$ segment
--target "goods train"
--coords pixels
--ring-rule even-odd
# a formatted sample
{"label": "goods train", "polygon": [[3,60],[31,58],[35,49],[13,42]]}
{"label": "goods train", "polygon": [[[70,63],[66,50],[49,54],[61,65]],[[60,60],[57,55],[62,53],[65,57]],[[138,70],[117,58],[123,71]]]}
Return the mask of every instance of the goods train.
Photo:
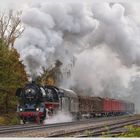
{"label": "goods train", "polygon": [[71,113],[75,119],[79,119],[84,117],[89,118],[100,116],[106,116],[117,115],[130,114],[134,113],[135,110],[134,103],[129,102],[121,100],[119,100],[108,98],[95,97],[81,96],[82,95],[76,93],[72,90],[58,88],[54,86],[44,85],[46,86],[41,86],[35,83],[35,82],[31,82],[26,84],[23,88],[18,88],[16,92],[16,95],[19,99],[19,104],[17,107],[17,111],[21,120],[24,122],[22,123],[30,122],[34,122],[38,123],[43,122],[43,121],[46,117],[50,117],[57,113],[58,111],[62,111]]}

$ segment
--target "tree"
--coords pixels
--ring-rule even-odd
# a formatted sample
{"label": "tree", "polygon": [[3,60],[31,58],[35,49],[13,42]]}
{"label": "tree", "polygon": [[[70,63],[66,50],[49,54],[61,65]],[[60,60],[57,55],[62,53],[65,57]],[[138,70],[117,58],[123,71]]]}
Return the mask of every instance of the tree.
{"label": "tree", "polygon": [[8,113],[10,108],[15,108],[15,106],[17,103],[16,101],[15,92],[17,88],[24,85],[27,80],[27,76],[24,70],[24,66],[22,64],[19,60],[19,56],[17,52],[14,48],[8,49],[10,48],[4,47],[1,43],[0,45],[0,112]]}
{"label": "tree", "polygon": [[13,10],[9,10],[8,14],[5,12],[1,12],[0,15],[0,35],[1,43],[3,43],[6,47],[13,46],[14,44],[15,39],[19,37],[22,33],[24,30],[23,25],[21,23],[21,13],[23,12],[19,11],[15,12]]}
{"label": "tree", "polygon": [[55,65],[54,65],[51,67],[47,69],[44,68],[43,70],[43,74],[39,77],[37,79],[38,82],[43,84],[54,85],[59,86],[59,84],[62,79],[62,74],[60,68],[62,66],[62,62],[61,62],[58,60],[56,60]]}
{"label": "tree", "polygon": [[23,67],[22,62],[19,61],[19,55],[13,47],[15,39],[19,37],[22,33],[24,30],[24,29],[21,23],[21,11],[15,12],[13,10],[9,10],[9,12],[8,13],[4,12],[1,12],[0,15],[0,112],[8,113],[10,108],[13,108],[17,104],[15,95],[15,91],[17,88],[18,87],[24,84],[27,80],[27,76],[24,70],[24,65]]}

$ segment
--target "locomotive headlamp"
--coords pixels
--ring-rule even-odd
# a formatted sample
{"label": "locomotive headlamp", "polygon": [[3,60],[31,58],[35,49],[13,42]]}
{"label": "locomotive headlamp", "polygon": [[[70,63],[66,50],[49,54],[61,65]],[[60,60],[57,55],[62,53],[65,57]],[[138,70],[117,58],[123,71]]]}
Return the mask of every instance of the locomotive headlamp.
{"label": "locomotive headlamp", "polygon": [[30,89],[28,89],[28,91],[30,94],[32,90]]}
{"label": "locomotive headlamp", "polygon": [[41,110],[37,107],[36,110],[37,111]]}
{"label": "locomotive headlamp", "polygon": [[35,94],[35,90],[31,88],[29,88],[25,90],[25,93],[28,94]]}
{"label": "locomotive headlamp", "polygon": [[22,113],[23,109],[22,108],[19,109]]}
{"label": "locomotive headlamp", "polygon": [[29,93],[29,94],[33,92],[34,90],[30,88],[26,91]]}

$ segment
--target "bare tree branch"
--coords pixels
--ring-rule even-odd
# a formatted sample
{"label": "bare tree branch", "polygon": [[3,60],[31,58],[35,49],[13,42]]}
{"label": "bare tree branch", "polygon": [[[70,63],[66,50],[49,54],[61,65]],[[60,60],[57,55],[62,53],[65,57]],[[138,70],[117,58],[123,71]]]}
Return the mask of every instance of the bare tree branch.
{"label": "bare tree branch", "polygon": [[21,16],[22,12],[20,11],[14,12],[13,10],[9,10],[8,14],[5,12],[1,12],[0,17],[0,38],[1,40],[7,47],[15,45],[14,44],[14,42],[16,38],[17,38],[23,33],[24,29],[23,25],[21,23]]}

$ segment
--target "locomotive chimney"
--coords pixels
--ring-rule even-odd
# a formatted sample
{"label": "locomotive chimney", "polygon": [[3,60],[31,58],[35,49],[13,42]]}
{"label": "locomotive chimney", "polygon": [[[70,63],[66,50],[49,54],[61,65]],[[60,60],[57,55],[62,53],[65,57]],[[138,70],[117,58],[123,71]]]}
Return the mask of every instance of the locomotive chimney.
{"label": "locomotive chimney", "polygon": [[36,83],[36,79],[38,79],[34,76],[32,76],[31,83],[35,84]]}
{"label": "locomotive chimney", "polygon": [[31,83],[35,84],[36,83],[35,80],[32,80]]}

